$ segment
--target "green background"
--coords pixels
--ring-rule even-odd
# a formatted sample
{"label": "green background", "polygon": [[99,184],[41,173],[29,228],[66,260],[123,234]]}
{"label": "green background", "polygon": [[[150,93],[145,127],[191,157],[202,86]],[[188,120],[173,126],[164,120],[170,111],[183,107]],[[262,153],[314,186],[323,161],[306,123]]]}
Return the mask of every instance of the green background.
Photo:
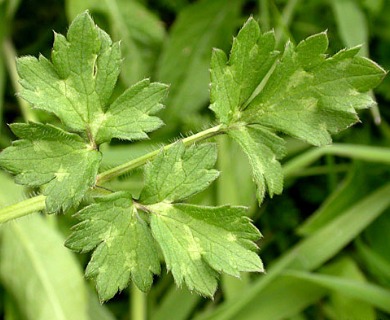
{"label": "green background", "polygon": [[[77,255],[64,248],[63,243],[75,221],[69,216],[31,216],[0,226],[0,311],[5,319],[245,319],[390,319],[390,166],[390,135],[389,120],[390,80],[386,78],[374,93],[378,105],[359,114],[363,122],[335,137],[333,147],[314,148],[296,140],[288,139],[288,155],[283,163],[285,182],[283,195],[266,200],[259,209],[247,161],[236,145],[224,137],[218,137],[219,148],[218,169],[222,171],[221,177],[206,191],[196,197],[195,202],[210,205],[234,204],[248,206],[251,217],[264,236],[259,243],[261,256],[267,271],[266,275],[242,274],[241,279],[221,276],[220,287],[213,301],[176,287],[170,274],[163,271],[148,294],[144,295],[131,286],[103,306],[99,304],[93,286],[82,277],[88,256]],[[17,121],[38,120],[42,122],[57,121],[47,114],[33,110],[14,94],[19,91],[14,56],[42,54],[49,57],[53,39],[53,31],[65,34],[70,21],[79,13],[88,8],[98,25],[109,33],[114,40],[121,40],[124,59],[119,89],[124,88],[146,77],[171,84],[165,110],[158,114],[167,125],[150,136],[152,142],[130,143],[115,141],[105,147],[104,167],[109,168],[142,154],[181,135],[199,131],[213,123],[213,114],[207,109],[209,102],[209,66],[212,48],[217,47],[229,52],[233,36],[251,14],[259,23],[263,31],[274,29],[280,49],[288,39],[296,43],[312,34],[327,30],[330,41],[329,53],[333,54],[343,48],[362,44],[360,54],[371,58],[387,70],[390,64],[390,2],[383,0],[292,0],[288,1],[210,0],[197,1],[179,0],[114,0],[22,1],[0,0],[0,149],[7,147],[14,138],[6,124]],[[35,190],[18,187],[6,173],[0,172],[0,205],[5,206],[35,195]],[[134,172],[113,182],[115,188],[123,188],[136,194],[142,188],[142,172]]]}

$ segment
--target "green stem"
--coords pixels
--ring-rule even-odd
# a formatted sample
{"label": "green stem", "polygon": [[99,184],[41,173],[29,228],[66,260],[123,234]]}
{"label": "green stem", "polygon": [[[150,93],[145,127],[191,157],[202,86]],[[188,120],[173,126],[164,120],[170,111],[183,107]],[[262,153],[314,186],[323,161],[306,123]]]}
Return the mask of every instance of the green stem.
{"label": "green stem", "polygon": [[[97,180],[97,184],[101,184],[134,169],[143,165],[154,158],[160,153],[162,149],[167,150],[171,148],[175,143],[170,144],[165,146],[161,149],[155,150],[135,159],[123,164],[108,170],[98,175]],[[221,134],[225,132],[223,125],[218,125],[190,136],[181,140],[186,146],[212,137]]]}
{"label": "green stem", "polygon": [[[24,216],[45,209],[45,196],[39,194],[39,196],[25,200],[14,205],[8,206],[0,209],[0,224],[10,220]],[[97,185],[105,182],[143,165],[154,158],[161,150],[160,148],[131,161],[113,168],[98,175],[97,180]],[[185,146],[207,139],[225,132],[223,125],[218,125],[200,132],[183,139],[182,140]],[[162,149],[167,150],[171,148],[175,143],[170,144],[165,146]]]}
{"label": "green stem", "polygon": [[294,158],[283,165],[283,170],[285,178],[296,175],[299,171],[308,166],[320,158],[325,155],[332,155],[346,157],[371,162],[390,164],[390,148],[376,147],[360,145],[344,144],[332,144],[334,145],[311,149],[308,151]]}
{"label": "green stem", "polygon": [[130,305],[131,309],[130,312],[130,319],[145,320],[146,320],[146,294],[140,291],[132,281],[131,292],[131,297]]}
{"label": "green stem", "polygon": [[35,197],[34,197],[0,209],[0,224],[8,221],[14,219],[36,212],[40,211],[45,209],[45,195],[40,195]]}

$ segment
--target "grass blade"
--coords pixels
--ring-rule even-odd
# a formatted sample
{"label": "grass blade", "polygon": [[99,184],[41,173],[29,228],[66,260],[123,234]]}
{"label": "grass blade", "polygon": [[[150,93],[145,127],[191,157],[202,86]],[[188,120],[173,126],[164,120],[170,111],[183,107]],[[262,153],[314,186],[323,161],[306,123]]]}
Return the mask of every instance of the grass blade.
{"label": "grass blade", "polygon": [[295,271],[289,271],[284,273],[284,275],[309,282],[323,287],[328,289],[351,297],[368,303],[385,312],[390,312],[390,290],[378,286],[373,284],[343,278],[329,275],[315,274],[307,272]]}

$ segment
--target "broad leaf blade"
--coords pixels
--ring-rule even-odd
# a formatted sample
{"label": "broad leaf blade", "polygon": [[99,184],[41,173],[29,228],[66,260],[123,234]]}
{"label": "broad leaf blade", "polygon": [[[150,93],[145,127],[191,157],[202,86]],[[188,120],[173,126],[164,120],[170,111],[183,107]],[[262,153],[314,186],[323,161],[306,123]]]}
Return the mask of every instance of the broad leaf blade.
{"label": "broad leaf blade", "polygon": [[5,149],[0,155],[0,166],[16,175],[16,183],[31,186],[44,186],[43,194],[47,196],[46,205],[48,212],[56,212],[60,210],[66,210],[78,204],[87,190],[95,184],[96,177],[101,158],[100,152],[91,148],[82,138],[75,134],[68,133],[54,126],[36,123],[16,124],[11,125],[13,132],[22,139],[14,142],[12,146]]}
{"label": "broad leaf blade", "polygon": [[254,271],[259,272],[263,271],[263,266],[259,257],[255,252],[257,248],[253,241],[259,238],[260,234],[245,215],[245,207],[202,207],[185,204],[178,204],[174,205],[159,203],[147,207],[152,212],[151,223],[152,232],[162,249],[168,269],[171,270],[176,282],[179,286],[184,282],[189,288],[207,296],[212,296],[217,288],[217,279],[218,273],[223,272],[238,277],[242,271]]}
{"label": "broad leaf blade", "polygon": [[[247,154],[250,160],[258,189],[258,198],[261,203],[263,199],[266,182],[270,195],[281,192],[281,182],[273,183],[281,178],[276,176],[279,164],[275,164],[265,168],[264,163],[282,158],[283,152],[273,154],[266,150],[264,157],[255,151],[255,146],[264,150],[264,145],[270,147],[269,143],[260,143],[261,139],[250,143],[248,137],[244,138],[242,133],[237,133],[247,127],[260,126],[264,132],[269,131],[268,136],[273,136],[275,132],[285,133],[318,146],[330,143],[332,134],[351,126],[359,120],[356,110],[366,108],[375,103],[367,91],[377,86],[385,75],[385,71],[371,60],[356,56],[360,48],[343,50],[331,57],[327,57],[328,39],[326,33],[316,34],[299,43],[296,47],[289,41],[281,57],[275,50],[275,38],[273,32],[261,33],[256,21],[251,17],[245,24],[234,41],[229,58],[221,50],[214,50],[211,65],[211,108],[221,123],[227,126],[227,131],[241,146]],[[272,183],[270,176],[274,176]]]}
{"label": "broad leaf blade", "polygon": [[34,107],[53,113],[60,118],[65,125],[75,131],[84,131],[89,130],[93,134],[96,130],[91,123],[100,120],[103,109],[111,94],[119,74],[121,57],[118,43],[112,43],[108,35],[94,24],[88,13],[83,13],[76,18],[70,26],[66,37],[56,33],[52,56],[52,63],[41,55],[38,59],[31,57],[25,57],[18,59],[18,70],[24,90],[20,93],[21,97],[33,104]]}
{"label": "broad leaf blade", "polygon": [[166,151],[162,150],[158,156],[150,163],[145,167],[145,186],[140,196],[140,201],[145,204],[150,204],[165,201],[171,202],[184,199],[201,191],[211,184],[219,175],[218,171],[212,169],[216,161],[217,154],[215,144],[203,144],[198,146],[194,145],[187,149],[182,142],[178,142],[173,147]]}
{"label": "broad leaf blade", "polygon": [[122,60],[119,45],[111,41],[109,35],[95,25],[89,14],[86,12],[77,16],[70,26],[66,37],[56,33],[52,55],[52,62],[42,56],[37,59],[33,57],[25,57],[18,59],[18,69],[23,89],[19,95],[35,107],[55,114],[70,130],[85,134],[91,142],[98,145],[116,138],[129,140],[142,139],[147,137],[146,133],[157,129],[162,125],[162,121],[155,117],[148,116],[161,109],[161,100],[165,97],[167,86],[160,84],[151,84],[148,80],[142,81],[130,88],[117,98],[111,106],[108,105],[119,74]]}
{"label": "broad leaf blade", "polygon": [[127,140],[144,139],[148,137],[146,132],[150,132],[155,130],[162,126],[163,122],[157,117],[149,116],[149,114],[154,114],[163,107],[161,103],[167,93],[167,86],[160,83],[152,83],[147,79],[134,85],[128,89],[112,103],[103,120],[100,126],[96,140],[98,144],[105,141],[110,141],[113,137]]}
{"label": "broad leaf blade", "polygon": [[120,77],[126,85],[132,85],[145,78],[151,76],[154,70],[165,36],[165,29],[163,24],[155,14],[141,3],[136,1],[118,0],[112,1],[90,0],[78,1],[80,0],[68,0],[66,2],[68,19],[72,20],[80,13],[86,10],[90,10],[92,15],[97,14],[98,16],[105,15],[109,21],[110,33],[115,40],[121,41],[121,51],[124,58],[122,62],[123,66]]}
{"label": "broad leaf blade", "polygon": [[290,271],[285,274],[299,279],[311,282],[329,289],[356,299],[357,300],[361,300],[374,306],[386,312],[390,312],[390,290],[371,284],[360,281],[345,279],[336,276],[316,274],[312,274],[308,272],[300,271]]}
{"label": "broad leaf blade", "polygon": [[14,223],[7,226],[1,230],[2,240],[0,271],[2,282],[7,290],[17,300],[18,308],[27,319],[74,319],[87,320],[87,288],[79,264],[73,255],[63,245],[63,238],[39,216],[31,216],[27,219],[21,219]]}
{"label": "broad leaf blade", "polygon": [[127,287],[130,278],[141,291],[149,291],[153,281],[153,274],[160,274],[160,265],[154,240],[146,223],[138,214],[129,195],[123,192],[119,192],[100,199],[97,203],[89,205],[75,215],[81,222],[73,228],[73,232],[66,242],[67,247],[81,252],[94,251],[86,270],[86,276],[95,278],[98,293],[101,301],[105,301],[111,298],[118,292]]}
{"label": "broad leaf blade", "polygon": [[239,111],[243,108],[272,67],[278,57],[278,53],[275,49],[275,38],[273,33],[269,32],[262,34],[257,23],[254,19],[250,18],[239,32],[233,43],[229,60],[223,51],[215,49],[212,56],[211,67],[211,109],[214,111],[221,122],[227,124],[234,120],[239,120]]}
{"label": "broad leaf blade", "polygon": [[244,112],[243,120],[248,123],[259,123],[303,140],[315,145],[327,144],[331,142],[331,134],[347,128],[359,120],[355,109],[366,108],[375,103],[367,91],[379,84],[385,73],[383,69],[368,59],[356,56],[359,49],[355,48],[344,50],[331,57],[326,57],[325,53],[328,46],[328,41],[325,32],[310,37],[298,44],[296,48],[289,42],[286,47],[282,57],[262,90]]}

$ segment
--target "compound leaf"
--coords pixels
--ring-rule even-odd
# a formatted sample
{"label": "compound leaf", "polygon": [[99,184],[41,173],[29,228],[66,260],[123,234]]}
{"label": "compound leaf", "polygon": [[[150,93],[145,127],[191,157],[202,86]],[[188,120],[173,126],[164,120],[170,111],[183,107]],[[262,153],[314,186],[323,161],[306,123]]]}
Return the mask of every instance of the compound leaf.
{"label": "compound leaf", "polygon": [[[147,133],[154,130],[161,126],[161,121],[154,118],[149,119],[149,112],[154,113],[161,108],[160,101],[164,97],[167,86],[160,84],[151,85],[148,81],[144,81],[127,90],[109,107],[109,101],[120,71],[121,59],[119,43],[113,43],[108,34],[96,26],[87,12],[77,16],[70,26],[66,37],[56,33],[52,54],[51,62],[42,56],[37,59],[33,57],[23,57],[18,60],[18,70],[23,88],[19,95],[35,107],[56,114],[69,129],[78,132],[85,132],[91,140],[98,144],[106,142],[115,137],[129,140],[145,138]],[[140,119],[127,116],[132,112]],[[143,106],[144,96],[150,97]],[[121,128],[114,131],[115,125]]]}
{"label": "compound leaf", "polygon": [[173,202],[187,198],[205,189],[213,181],[218,177],[219,172],[213,169],[217,156],[217,152],[215,144],[209,144],[193,145],[187,149],[182,142],[178,142],[171,148],[167,150],[162,150],[158,156],[152,162],[148,163],[145,169],[145,186],[140,195],[140,203],[149,204],[165,201]]}
{"label": "compound leaf", "polygon": [[[211,108],[221,123],[226,125],[229,131],[237,131],[229,135],[243,147],[251,163],[255,180],[258,188],[258,198],[261,203],[266,187],[270,195],[281,192],[280,166],[274,163],[283,153],[270,154],[272,140],[281,145],[273,132],[281,132],[298,138],[318,146],[331,143],[331,135],[350,126],[358,121],[356,110],[366,108],[374,103],[368,91],[378,85],[384,76],[385,71],[369,59],[357,56],[359,47],[341,51],[333,56],[328,57],[325,53],[328,47],[328,39],[326,33],[316,34],[299,43],[296,47],[291,43],[287,44],[281,57],[275,50],[275,40],[273,32],[261,33],[256,21],[250,17],[234,40],[229,60],[223,51],[214,50],[211,65]],[[258,126],[266,137],[263,143],[258,131],[255,135],[253,129],[241,129],[248,126]],[[271,158],[273,163],[268,165],[263,165]],[[255,148],[264,152],[264,156],[255,151]],[[256,135],[256,142],[249,142]]]}
{"label": "compound leaf", "polygon": [[253,242],[261,236],[259,232],[245,215],[246,208],[226,206],[220,207],[204,207],[186,204],[174,204],[160,203],[147,206],[151,213],[151,229],[162,250],[168,270],[171,270],[176,282],[179,287],[184,281],[188,288],[206,296],[212,296],[217,288],[218,273],[223,272],[239,278],[241,271],[254,272],[263,272],[263,266],[259,257],[256,253],[257,246]]}
{"label": "compound leaf", "polygon": [[55,212],[61,209],[65,211],[69,208],[78,204],[88,189],[94,185],[101,158],[101,154],[84,141],[79,135],[65,132],[61,129],[48,124],[31,123],[25,124],[18,123],[11,125],[11,130],[22,140],[18,140],[0,154],[0,166],[16,175],[16,183],[31,186],[39,186],[44,185],[43,194],[47,196],[46,205],[48,212]]}
{"label": "compound leaf", "polygon": [[153,274],[160,274],[160,264],[156,245],[149,228],[145,221],[140,217],[133,203],[130,195],[124,192],[118,192],[111,195],[97,199],[96,203],[90,205],[78,212],[75,216],[82,221],[73,228],[73,232],[66,242],[67,247],[80,252],[94,251],[86,270],[86,276],[95,278],[98,293],[101,301],[105,301],[111,298],[119,291],[126,287],[131,279],[141,291],[148,291],[153,283]]}

